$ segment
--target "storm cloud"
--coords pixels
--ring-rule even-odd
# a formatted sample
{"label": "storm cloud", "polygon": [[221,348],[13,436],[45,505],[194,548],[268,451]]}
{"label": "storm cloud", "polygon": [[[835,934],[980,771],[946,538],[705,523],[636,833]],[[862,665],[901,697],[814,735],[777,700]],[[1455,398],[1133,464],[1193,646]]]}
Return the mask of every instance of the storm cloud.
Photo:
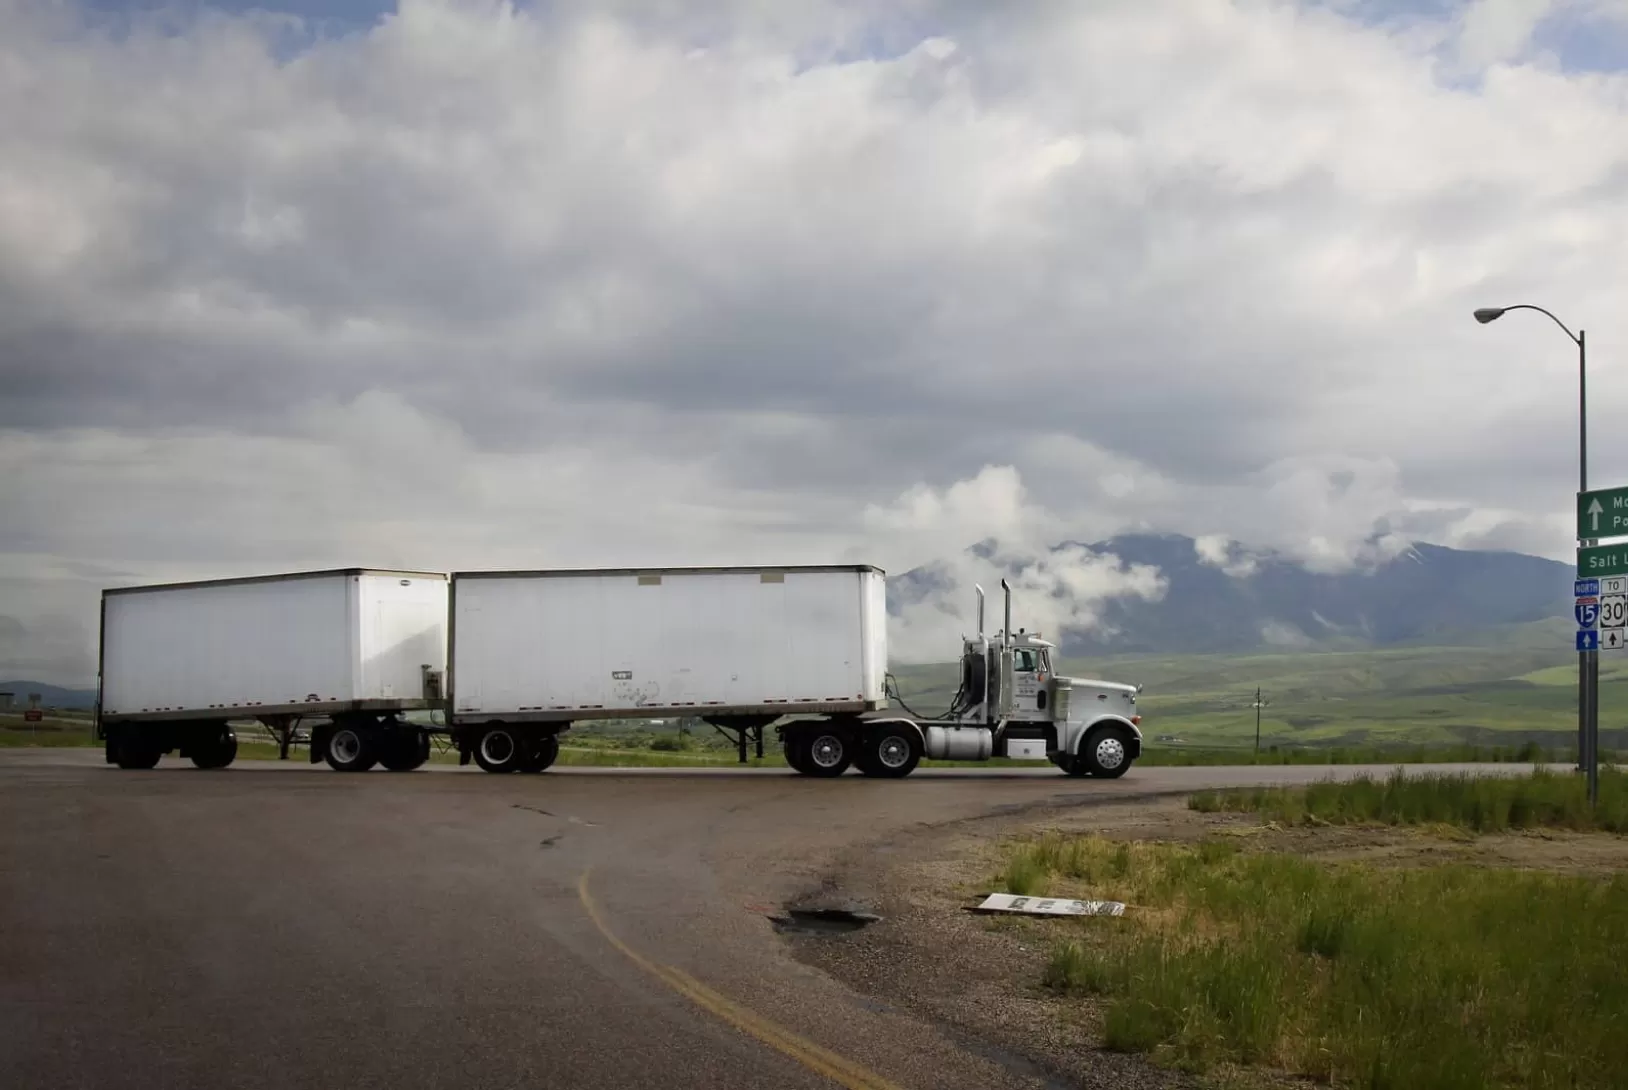
{"label": "storm cloud", "polygon": [[356,563],[431,568],[866,560],[899,572],[995,536],[1047,586],[1067,586],[1075,621],[1110,594],[1156,594],[1157,574],[1039,559],[1046,545],[1151,528],[1284,551],[1330,569],[1410,538],[1566,555],[1576,455],[1575,351],[1542,316],[1523,311],[1485,328],[1468,317],[1475,306],[1540,302],[1590,333],[1594,473],[1628,472],[1628,442],[1605,423],[1628,408],[1628,380],[1614,364],[1628,338],[1628,10],[1610,1],[1406,5],[1220,0],[1054,4],[903,3],[513,4],[412,0],[375,19],[326,21],[198,8],[159,16],[0,0],[0,605],[6,660],[64,681],[86,678],[101,585]]}

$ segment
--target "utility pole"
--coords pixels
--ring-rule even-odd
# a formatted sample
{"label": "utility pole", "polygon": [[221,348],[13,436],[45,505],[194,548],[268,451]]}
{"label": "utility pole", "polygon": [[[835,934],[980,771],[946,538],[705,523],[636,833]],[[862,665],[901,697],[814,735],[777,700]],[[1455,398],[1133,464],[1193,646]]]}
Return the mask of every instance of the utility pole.
{"label": "utility pole", "polygon": [[1255,752],[1258,756],[1260,745],[1262,708],[1268,703],[1262,699],[1261,689],[1257,687],[1253,705],[1256,714],[1255,735]]}

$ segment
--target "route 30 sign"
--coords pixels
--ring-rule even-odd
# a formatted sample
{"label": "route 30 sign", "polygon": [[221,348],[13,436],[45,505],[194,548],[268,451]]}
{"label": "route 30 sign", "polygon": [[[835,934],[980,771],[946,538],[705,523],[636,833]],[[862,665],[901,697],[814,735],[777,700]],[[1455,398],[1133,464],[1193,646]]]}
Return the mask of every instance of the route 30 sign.
{"label": "route 30 sign", "polygon": [[1628,598],[1621,594],[1604,596],[1599,599],[1598,612],[1598,623],[1601,628],[1622,628],[1628,625]]}

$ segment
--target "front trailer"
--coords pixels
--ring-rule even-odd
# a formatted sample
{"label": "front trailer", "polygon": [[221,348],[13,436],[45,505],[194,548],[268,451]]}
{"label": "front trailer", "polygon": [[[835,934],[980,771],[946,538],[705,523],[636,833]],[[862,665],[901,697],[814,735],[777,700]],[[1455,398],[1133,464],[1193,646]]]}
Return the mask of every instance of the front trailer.
{"label": "front trailer", "polygon": [[787,716],[854,717],[886,707],[886,615],[884,575],[873,566],[813,566],[620,569],[452,573],[449,600],[448,725],[463,764],[472,761],[489,772],[537,771],[549,766],[558,755],[560,735],[577,722],[698,717],[732,738],[743,763],[751,746],[762,756],[766,728]]}

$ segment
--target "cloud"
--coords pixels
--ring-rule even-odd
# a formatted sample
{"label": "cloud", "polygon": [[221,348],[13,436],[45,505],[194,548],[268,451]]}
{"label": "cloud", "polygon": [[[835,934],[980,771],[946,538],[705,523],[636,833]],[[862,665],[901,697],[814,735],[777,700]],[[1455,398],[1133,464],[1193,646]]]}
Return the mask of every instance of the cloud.
{"label": "cloud", "polygon": [[[1031,502],[1016,471],[1010,466],[988,466],[976,476],[941,490],[918,484],[887,504],[867,507],[864,519],[867,536],[881,554],[934,558],[913,571],[913,583],[893,595],[896,611],[889,630],[890,655],[901,662],[943,662],[957,657],[962,639],[978,633],[976,586],[986,592],[986,632],[993,633],[1003,625],[1002,577],[1013,590],[1013,626],[1060,642],[1064,631],[1111,634],[1101,615],[1103,606],[1112,599],[1133,597],[1156,601],[1167,587],[1155,566],[1126,563],[1115,555],[1094,553],[1080,545],[1054,546],[1069,531],[1065,520]],[[979,543],[971,550],[946,550],[946,544],[971,540]]]}
{"label": "cloud", "polygon": [[[1566,44],[1611,16],[1604,3],[1405,5],[1206,0],[1078,5],[943,2],[522,5],[410,0],[371,24],[182,9],[160,16],[30,0],[0,3],[0,548],[1,612],[30,630],[50,614],[94,622],[94,567],[135,581],[343,562],[437,567],[889,557],[891,571],[958,554],[971,541],[1093,540],[1132,528],[1216,535],[1330,567],[1368,562],[1410,535],[1450,544],[1503,543],[1564,557],[1575,456],[1575,353],[1541,317],[1521,312],[1485,328],[1467,317],[1476,305],[1541,302],[1587,330],[1600,360],[1628,341],[1627,276],[1609,240],[1628,234],[1628,78]],[[1628,412],[1628,377],[1605,365],[1589,376],[1592,420]],[[1601,474],[1628,463],[1628,437],[1597,425],[1589,455]]]}

